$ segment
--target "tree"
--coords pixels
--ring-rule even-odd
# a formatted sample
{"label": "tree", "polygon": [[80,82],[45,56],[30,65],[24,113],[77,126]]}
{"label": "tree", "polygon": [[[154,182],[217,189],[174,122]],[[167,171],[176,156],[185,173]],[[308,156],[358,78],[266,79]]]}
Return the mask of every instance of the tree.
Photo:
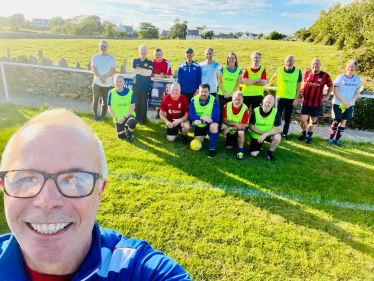
{"label": "tree", "polygon": [[311,34],[312,33],[305,28],[302,28],[298,30],[294,33],[295,38],[302,40],[300,41],[305,41]]}
{"label": "tree", "polygon": [[239,38],[245,33],[241,32],[236,32],[235,35],[238,39]]}
{"label": "tree", "polygon": [[150,39],[158,39],[159,29],[157,28],[152,24],[148,22],[142,22],[139,24],[139,28],[138,35],[139,33],[139,38]]}
{"label": "tree", "polygon": [[265,34],[261,33],[257,35],[257,39],[261,39],[264,35]]}
{"label": "tree", "polygon": [[285,34],[279,33],[276,31],[272,31],[269,35],[264,38],[267,40],[279,40],[284,38],[287,37]]}
{"label": "tree", "polygon": [[174,39],[177,38],[182,39],[186,39],[187,31],[187,21],[180,22],[179,18],[177,17],[174,21],[174,25],[170,28],[169,33],[170,38]]}
{"label": "tree", "polygon": [[202,33],[202,37],[205,39],[213,39],[214,34],[213,30],[209,30],[211,31],[207,31]]}
{"label": "tree", "polygon": [[14,14],[8,18],[8,23],[12,26],[19,26],[23,21],[24,23],[25,19],[23,15],[24,14]]}
{"label": "tree", "polygon": [[196,28],[199,32],[199,34],[203,34],[201,33],[206,29],[206,25],[200,27],[196,27]]}
{"label": "tree", "polygon": [[112,23],[108,21],[104,21],[103,25],[104,27],[104,36],[109,37],[116,37],[117,35],[117,33],[116,26]]}
{"label": "tree", "polygon": [[52,27],[56,26],[60,26],[64,25],[66,21],[61,18],[63,17],[55,16],[57,17],[52,17],[50,20],[49,18],[48,25]]}

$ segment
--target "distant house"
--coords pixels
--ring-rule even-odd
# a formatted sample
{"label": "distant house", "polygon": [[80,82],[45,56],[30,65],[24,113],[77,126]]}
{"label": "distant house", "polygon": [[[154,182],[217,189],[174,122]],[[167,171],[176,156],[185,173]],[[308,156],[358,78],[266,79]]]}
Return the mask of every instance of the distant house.
{"label": "distant house", "polygon": [[218,34],[213,36],[213,39],[216,40],[225,40],[232,39],[236,39],[238,38],[234,35],[220,33]]}
{"label": "distant house", "polygon": [[132,26],[125,26],[120,23],[119,24],[117,28],[117,30],[126,32],[127,35],[134,35],[134,30]]}
{"label": "distant house", "polygon": [[167,37],[169,35],[169,31],[167,30],[163,30],[161,34],[160,35],[160,36]]}
{"label": "distant house", "polygon": [[32,21],[32,26],[33,24],[36,28],[41,29],[51,28],[50,27],[48,24],[49,19],[48,21],[48,19],[43,19],[33,18]]}
{"label": "distant house", "polygon": [[198,30],[187,30],[186,40],[198,40],[202,39],[200,34]]}
{"label": "distant house", "polygon": [[246,39],[255,40],[257,39],[257,35],[259,34],[248,33],[244,33],[240,38],[241,39]]}

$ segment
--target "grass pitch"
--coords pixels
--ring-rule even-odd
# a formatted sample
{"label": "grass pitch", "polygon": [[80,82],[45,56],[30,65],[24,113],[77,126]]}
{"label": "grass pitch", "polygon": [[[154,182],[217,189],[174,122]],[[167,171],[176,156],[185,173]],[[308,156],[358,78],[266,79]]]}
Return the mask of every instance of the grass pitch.
{"label": "grass pitch", "polygon": [[[182,145],[180,138],[172,143],[166,141],[166,129],[163,123],[153,123],[138,127],[135,131],[135,142],[117,141],[112,121],[108,119],[105,123],[91,121],[91,114],[78,113],[80,117],[92,127],[102,141],[107,156],[109,175],[107,188],[104,194],[97,219],[101,227],[113,228],[127,236],[147,240],[155,248],[164,252],[176,260],[189,272],[194,280],[372,280],[374,275],[374,189],[374,148],[371,144],[346,142],[343,148],[327,146],[324,140],[315,137],[311,146],[298,142],[295,135],[289,142],[282,142],[275,152],[276,163],[268,163],[262,151],[257,159],[248,156],[248,139],[245,144],[245,160],[240,162],[235,159],[236,151],[226,151],[223,137],[219,136],[216,159],[207,158],[208,140],[204,142],[202,150],[195,152]],[[0,105],[0,152],[4,149],[6,142],[21,124],[46,108],[19,107],[12,105]],[[9,232],[2,207],[0,213],[0,233]],[[268,146],[264,145],[265,152]]]}

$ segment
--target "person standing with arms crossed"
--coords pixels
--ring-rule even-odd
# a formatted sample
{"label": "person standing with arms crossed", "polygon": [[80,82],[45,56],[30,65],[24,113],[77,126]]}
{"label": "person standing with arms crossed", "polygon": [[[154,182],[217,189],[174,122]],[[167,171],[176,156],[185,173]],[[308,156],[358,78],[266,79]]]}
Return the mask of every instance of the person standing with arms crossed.
{"label": "person standing with arms crossed", "polygon": [[280,115],[282,116],[284,110],[284,125],[283,129],[282,136],[285,140],[289,140],[288,134],[293,108],[298,104],[299,100],[300,92],[301,88],[302,74],[300,69],[293,66],[295,62],[294,56],[289,55],[285,57],[284,66],[279,67],[274,74],[269,82],[265,87],[265,88],[269,87],[277,78],[277,86],[276,95],[278,100],[278,104],[277,108]]}
{"label": "person standing with arms crossed", "polygon": [[243,75],[243,79],[242,84],[244,84],[243,91],[244,100],[244,104],[249,108],[251,107],[252,111],[257,107],[261,105],[262,102],[264,86],[265,86],[267,82],[266,71],[264,67],[260,65],[261,55],[260,51],[254,51],[251,56],[252,60],[252,64],[246,68]]}
{"label": "person standing with arms crossed", "polygon": [[[104,121],[107,110],[107,103],[108,93],[113,87],[112,75],[115,73],[116,67],[116,62],[114,57],[108,53],[108,43],[102,39],[99,43],[100,53],[93,55],[91,64],[92,66],[92,71],[94,74],[94,78],[92,86],[93,94],[93,98],[92,107],[94,115],[93,120],[96,121]],[[102,100],[101,109],[101,116],[99,117],[97,110],[100,96]]]}
{"label": "person standing with arms crossed", "polygon": [[222,116],[224,105],[228,102],[232,101],[233,94],[237,91],[242,79],[242,70],[238,66],[238,62],[236,54],[234,52],[230,52],[227,57],[227,61],[226,66],[221,67],[218,77],[218,81],[219,89],[217,94],[219,103],[220,114],[219,123],[219,127],[218,129],[220,133],[222,129]]}
{"label": "person standing with arms crossed", "polygon": [[200,63],[201,71],[201,83],[206,83],[210,85],[210,95],[213,95],[215,98],[217,93],[218,83],[217,78],[219,74],[220,66],[218,62],[214,61],[213,60],[213,49],[208,47],[205,51],[205,55],[206,61]]}
{"label": "person standing with arms crossed", "polygon": [[148,49],[146,45],[140,45],[138,49],[139,53],[139,59],[133,59],[131,73],[135,74],[134,79],[133,86],[133,90],[135,98],[135,110],[137,121],[139,121],[140,125],[145,125],[146,120],[147,116],[148,102],[148,97],[151,84],[151,77],[153,69],[153,65],[152,61],[147,59]]}

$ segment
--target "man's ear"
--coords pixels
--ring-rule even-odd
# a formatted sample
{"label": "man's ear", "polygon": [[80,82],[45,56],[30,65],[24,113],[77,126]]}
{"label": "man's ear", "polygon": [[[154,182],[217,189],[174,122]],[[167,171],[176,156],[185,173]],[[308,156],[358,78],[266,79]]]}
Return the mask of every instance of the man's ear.
{"label": "man's ear", "polygon": [[99,194],[99,198],[101,201],[101,197],[106,187],[107,183],[107,179],[100,179],[99,182],[99,191],[98,196]]}

